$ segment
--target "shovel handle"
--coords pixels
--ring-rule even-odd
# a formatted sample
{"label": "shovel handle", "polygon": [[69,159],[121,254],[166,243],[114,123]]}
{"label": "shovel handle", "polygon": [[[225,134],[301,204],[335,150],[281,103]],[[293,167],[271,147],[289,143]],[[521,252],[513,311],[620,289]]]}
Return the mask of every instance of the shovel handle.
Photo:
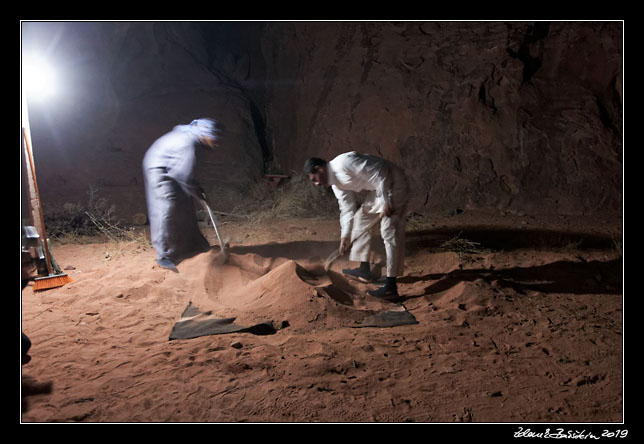
{"label": "shovel handle", "polygon": [[213,214],[208,204],[204,199],[203,203],[207,210],[212,224],[221,247],[222,251],[226,248],[225,247],[222,241],[217,228]]}
{"label": "shovel handle", "polygon": [[[359,238],[366,234],[383,218],[382,212],[378,217],[371,222],[360,234],[350,241],[348,248],[350,250],[354,242]],[[332,253],[328,257],[325,264],[325,271],[329,270],[330,266],[340,255],[340,249],[338,248]]]}

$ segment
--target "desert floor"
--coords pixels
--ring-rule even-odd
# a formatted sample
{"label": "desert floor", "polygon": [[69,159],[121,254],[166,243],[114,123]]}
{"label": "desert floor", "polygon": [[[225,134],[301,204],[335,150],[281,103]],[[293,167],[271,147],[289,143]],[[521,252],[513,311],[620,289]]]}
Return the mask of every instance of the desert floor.
{"label": "desert floor", "polygon": [[[74,281],[62,287],[34,293],[32,283],[22,291],[21,328],[31,340],[30,361],[21,365],[21,422],[260,422],[450,423],[457,422],[506,423],[618,423],[623,420],[624,305],[621,221],[563,217],[538,218],[514,213],[465,213],[412,221],[407,226],[405,273],[399,280],[400,301],[380,301],[365,293],[374,286],[347,279],[340,271],[350,263],[342,257],[324,272],[325,259],[338,245],[339,221],[314,219],[278,220],[262,224],[222,217],[221,231],[231,240],[227,262],[223,265],[212,227],[202,228],[214,249],[180,262],[178,274],[158,267],[152,247],[144,241],[113,242],[97,239],[82,243],[53,242],[54,258]],[[246,326],[269,322],[276,330],[267,334],[245,331],[171,340],[169,335],[189,304],[215,318],[235,318],[234,325]],[[417,323],[387,327],[364,326],[367,320],[381,313],[411,313]],[[377,252],[373,263],[383,264]]]}

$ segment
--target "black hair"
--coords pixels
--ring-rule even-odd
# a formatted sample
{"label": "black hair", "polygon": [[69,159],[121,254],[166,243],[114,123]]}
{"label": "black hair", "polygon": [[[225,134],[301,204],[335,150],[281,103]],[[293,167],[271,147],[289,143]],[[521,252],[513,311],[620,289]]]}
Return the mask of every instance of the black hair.
{"label": "black hair", "polygon": [[328,162],[324,160],[316,157],[312,157],[314,158],[310,158],[305,162],[304,166],[303,171],[305,175],[312,174],[316,173],[319,166],[324,166]]}

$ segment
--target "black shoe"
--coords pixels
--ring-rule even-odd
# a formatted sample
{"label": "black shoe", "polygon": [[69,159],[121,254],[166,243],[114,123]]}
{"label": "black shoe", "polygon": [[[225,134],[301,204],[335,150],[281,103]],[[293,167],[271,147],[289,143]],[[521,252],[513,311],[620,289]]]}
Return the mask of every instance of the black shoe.
{"label": "black shoe", "polygon": [[376,290],[368,290],[368,293],[372,296],[382,299],[390,301],[397,301],[400,297],[396,287],[391,287],[386,285]]}
{"label": "black shoe", "polygon": [[373,277],[371,273],[360,268],[354,269],[342,269],[342,273],[357,279],[362,282],[369,283],[373,281]]}

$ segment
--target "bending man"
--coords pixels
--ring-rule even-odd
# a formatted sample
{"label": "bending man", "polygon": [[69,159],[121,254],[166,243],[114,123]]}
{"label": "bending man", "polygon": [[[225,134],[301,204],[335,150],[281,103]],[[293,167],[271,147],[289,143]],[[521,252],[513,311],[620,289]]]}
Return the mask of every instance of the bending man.
{"label": "bending man", "polygon": [[[369,262],[371,247],[371,234],[358,237],[376,218],[381,217],[380,228],[386,251],[386,284],[377,290],[368,292],[374,296],[393,300],[398,297],[396,278],[402,274],[404,262],[405,220],[407,205],[409,198],[409,188],[403,171],[395,165],[379,157],[355,152],[349,152],[340,155],[328,162],[318,158],[311,158],[305,163],[304,172],[317,186],[331,186],[339,204],[341,232],[340,253],[345,254],[350,250],[349,260],[361,262],[358,269],[344,269],[343,273],[367,282],[373,281]],[[362,204],[358,209],[358,193],[366,191]]]}
{"label": "bending man", "polygon": [[196,150],[200,147],[213,149],[217,147],[220,134],[216,121],[209,119],[197,119],[186,125],[178,125],[170,132],[161,137],[150,146],[143,159],[143,168],[150,229],[151,242],[157,253],[157,261],[162,267],[176,271],[175,264],[193,253],[207,251],[210,245],[199,229],[194,206],[193,198],[202,201],[206,200],[205,194],[195,178]]}

